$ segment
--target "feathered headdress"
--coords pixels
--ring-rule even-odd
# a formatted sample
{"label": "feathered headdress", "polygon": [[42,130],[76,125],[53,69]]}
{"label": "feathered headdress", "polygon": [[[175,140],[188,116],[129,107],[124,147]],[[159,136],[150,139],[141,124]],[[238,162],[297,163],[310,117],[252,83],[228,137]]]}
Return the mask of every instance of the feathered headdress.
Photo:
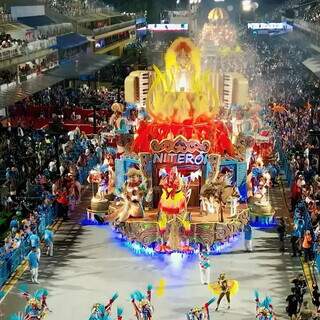
{"label": "feathered headdress", "polygon": [[120,318],[122,317],[123,311],[124,309],[121,307],[117,307],[117,317]]}
{"label": "feathered headdress", "polygon": [[131,296],[131,298],[135,300],[141,302],[144,298],[145,300],[145,295],[140,292],[141,291],[136,290]]}
{"label": "feathered headdress", "polygon": [[42,289],[38,289],[33,295],[34,298],[38,300],[41,300],[44,296],[47,297],[48,295],[48,291],[47,289],[41,288]]}
{"label": "feathered headdress", "polygon": [[23,313],[16,313],[18,314],[14,314],[10,316],[9,320],[24,320],[24,316]]}

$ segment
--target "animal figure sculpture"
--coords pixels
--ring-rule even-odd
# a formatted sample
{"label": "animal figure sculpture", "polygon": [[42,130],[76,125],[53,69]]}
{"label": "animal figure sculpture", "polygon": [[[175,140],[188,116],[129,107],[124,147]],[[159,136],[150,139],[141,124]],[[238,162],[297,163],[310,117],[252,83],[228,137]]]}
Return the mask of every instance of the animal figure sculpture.
{"label": "animal figure sculpture", "polygon": [[124,222],[129,219],[129,217],[137,218],[141,218],[144,216],[143,203],[144,199],[147,194],[147,189],[144,177],[142,171],[134,168],[129,168],[127,175],[127,180],[123,186],[122,195],[122,199],[118,207],[114,210],[115,216],[115,220],[119,223]]}
{"label": "animal figure sculpture", "polygon": [[230,177],[230,172],[227,171],[219,173],[218,177],[209,177],[206,182],[202,187],[200,193],[202,202],[201,204],[202,214],[218,214],[220,222],[224,221],[223,215],[224,209],[228,202],[235,198],[239,196],[238,192],[236,187],[232,185],[228,181]]}

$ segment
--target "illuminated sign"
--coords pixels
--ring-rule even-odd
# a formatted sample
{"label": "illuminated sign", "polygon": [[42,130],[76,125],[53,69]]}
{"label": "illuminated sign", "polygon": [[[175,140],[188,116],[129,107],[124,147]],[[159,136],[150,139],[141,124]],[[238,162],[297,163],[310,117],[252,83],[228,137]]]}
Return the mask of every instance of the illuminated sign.
{"label": "illuminated sign", "polygon": [[197,154],[185,153],[160,153],[158,154],[154,154],[153,159],[153,163],[169,163],[182,164],[203,165],[207,164],[208,160],[208,155],[204,153]]}
{"label": "illuminated sign", "polygon": [[286,29],[289,27],[286,22],[282,22],[284,23],[248,23],[248,29],[255,30],[281,30]]}
{"label": "illuminated sign", "polygon": [[184,24],[148,24],[148,30],[157,32],[158,31],[188,31],[188,24],[186,23],[182,23]]}

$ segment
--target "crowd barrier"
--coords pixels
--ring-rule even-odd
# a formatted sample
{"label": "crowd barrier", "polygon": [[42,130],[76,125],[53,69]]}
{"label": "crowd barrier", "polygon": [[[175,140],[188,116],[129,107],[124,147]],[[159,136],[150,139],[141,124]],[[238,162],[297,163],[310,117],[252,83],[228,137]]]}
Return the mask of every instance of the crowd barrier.
{"label": "crowd barrier", "polygon": [[33,41],[25,45],[21,46],[6,48],[0,50],[0,61],[2,61],[14,58],[21,55],[27,55],[35,52],[38,51],[55,47],[57,43],[56,37],[52,37],[43,40],[39,40]]}
{"label": "crowd barrier", "polygon": [[[12,273],[16,271],[18,267],[23,261],[27,255],[31,251],[30,242],[28,236],[27,238],[22,239],[20,245],[15,249],[9,253],[2,253],[0,260],[0,287],[3,286],[10,277]],[[57,216],[57,211],[52,203],[51,205],[45,206],[38,206],[39,219],[37,228],[40,239],[43,237],[45,229],[54,222]],[[87,165],[83,167],[79,168],[79,176],[78,178],[80,183],[83,184],[86,182],[89,173],[97,164],[97,159],[95,155],[88,160]],[[80,143],[76,143],[75,147],[70,160],[76,162],[80,154],[85,148],[85,146],[81,146]]]}
{"label": "crowd barrier", "polygon": [[[3,286],[10,277],[14,271],[15,272],[18,267],[22,262],[30,251],[31,247],[30,244],[29,237],[25,237],[27,238],[22,239],[20,245],[15,249],[9,253],[4,253],[0,261],[0,286]],[[39,237],[42,238],[45,230],[47,226],[52,224],[56,217],[56,212],[54,209],[53,204],[45,208],[43,206],[38,212],[40,217],[38,225],[38,229]]]}
{"label": "crowd barrier", "polygon": [[5,48],[0,50],[0,61],[2,61],[6,60],[11,59],[17,56],[22,55],[21,47],[11,47],[9,48]]}

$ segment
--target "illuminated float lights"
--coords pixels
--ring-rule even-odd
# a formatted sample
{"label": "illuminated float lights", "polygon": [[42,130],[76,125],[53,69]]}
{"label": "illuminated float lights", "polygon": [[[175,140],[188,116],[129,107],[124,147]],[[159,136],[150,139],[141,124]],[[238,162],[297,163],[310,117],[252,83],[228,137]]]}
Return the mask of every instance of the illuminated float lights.
{"label": "illuminated float lights", "polygon": [[85,217],[80,221],[80,225],[83,226],[91,226],[89,225],[96,226],[109,225],[109,222],[106,222],[102,223],[97,221],[96,219],[92,220],[87,218],[87,215],[85,215]]}
{"label": "illuminated float lights", "polygon": [[250,214],[250,224],[251,226],[256,228],[263,229],[275,228],[277,225],[276,218],[275,220],[274,216],[258,216]]}
{"label": "illuminated float lights", "polygon": [[[197,250],[198,242],[192,242],[189,246],[185,246],[180,250],[172,250],[168,247],[159,243],[155,242],[148,245],[144,245],[140,242],[129,239],[116,228],[112,228],[116,239],[121,243],[121,246],[130,249],[135,255],[140,256],[149,256],[160,257],[166,255],[178,254],[192,256],[197,254]],[[239,233],[230,237],[227,242],[218,242],[214,244],[210,247],[210,255],[218,255],[230,252],[231,250],[240,239],[240,235]]]}
{"label": "illuminated float lights", "polygon": [[[96,220],[90,220],[85,217],[80,222],[81,226],[108,226],[110,225],[115,239],[122,245],[120,246],[127,248],[131,251],[138,256],[155,256],[160,257],[164,255],[169,255],[179,253],[183,255],[187,255],[191,256],[197,254],[197,249],[198,243],[196,240],[192,241],[190,245],[183,246],[181,250],[172,250],[167,246],[163,245],[159,242],[154,242],[147,246],[137,241],[133,241],[127,238],[117,227],[113,226],[108,222],[100,223]],[[240,238],[240,232],[232,236],[225,242],[217,242],[213,244],[210,248],[210,255],[218,255],[230,252],[233,247],[237,244]]]}

